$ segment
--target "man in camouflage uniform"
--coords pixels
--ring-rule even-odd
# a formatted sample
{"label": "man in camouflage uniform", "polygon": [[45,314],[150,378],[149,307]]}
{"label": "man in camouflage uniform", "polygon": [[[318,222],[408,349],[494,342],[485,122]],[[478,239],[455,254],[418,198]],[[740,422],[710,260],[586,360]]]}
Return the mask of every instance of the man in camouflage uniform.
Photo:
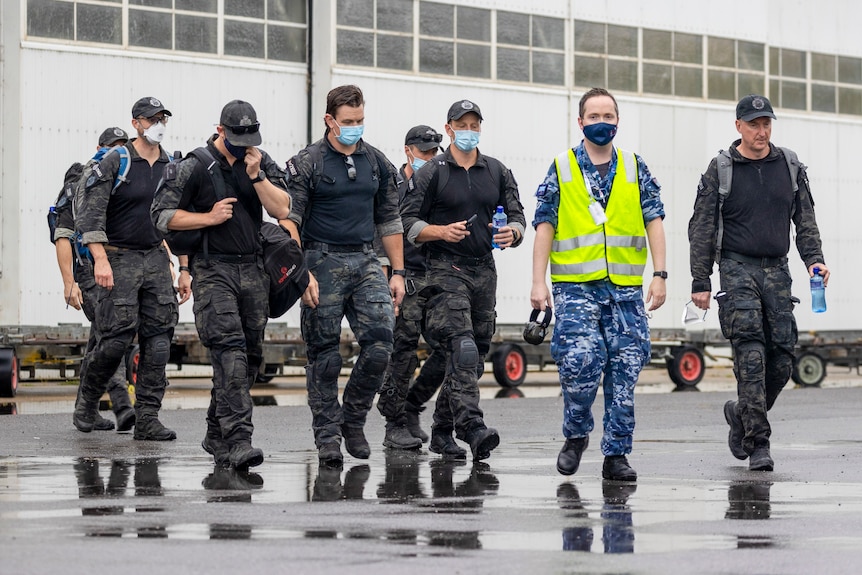
{"label": "man in camouflage uniform", "polygon": [[[64,300],[67,305],[79,310],[83,309],[86,317],[91,323],[86,352],[92,350],[98,338],[95,322],[95,309],[97,290],[90,259],[76,252],[75,238],[76,234],[72,208],[74,197],[80,178],[81,165],[77,164],[67,171],[67,181],[55,204],[56,226],[52,240],[54,244],[58,263],[64,284]],[[135,416],[130,399],[126,381],[126,366],[122,361],[108,383],[107,390],[117,422],[117,431],[128,431],[134,426]],[[83,167],[84,171],[96,163],[114,146],[127,144],[128,136],[125,131],[118,127],[109,127],[103,131],[98,140],[97,151],[94,157]],[[97,411],[93,429],[98,430],[114,430],[114,423],[104,418]],[[70,181],[68,177],[74,172],[74,178]],[[80,399],[80,389],[76,404]],[[72,170],[76,165],[79,170]]]}
{"label": "man in camouflage uniform", "polygon": [[[406,273],[406,292],[395,324],[393,352],[377,404],[378,410],[387,420],[384,446],[397,449],[415,449],[429,439],[419,425],[419,414],[442,383],[445,373],[445,353],[435,348],[426,359],[412,387],[410,382],[418,363],[417,349],[425,315],[425,297],[421,292],[427,286],[425,256],[405,239],[403,247]],[[409,180],[420,167],[433,159],[439,150],[442,135],[426,125],[417,125],[406,133],[404,150],[408,161],[399,170],[398,188],[399,200],[402,204],[408,190]]]}
{"label": "man in camouflage uniform", "polygon": [[[269,306],[269,278],[263,269],[262,250],[259,237],[262,220],[262,207],[275,219],[287,218],[291,201],[285,191],[284,174],[266,152],[257,149],[262,140],[256,112],[249,102],[234,100],[224,106],[216,133],[208,140],[206,149],[217,164],[208,172],[211,159],[202,160],[197,150],[166,170],[164,180],[153,201],[152,220],[163,233],[173,230],[203,230],[205,241],[190,259],[193,282],[195,322],[201,341],[210,351],[213,370],[213,386],[207,418],[207,432],[201,447],[213,456],[217,465],[244,470],[263,463],[263,452],[251,444],[253,430],[251,388],[262,362],[263,340]],[[225,198],[218,197],[223,182]]]}
{"label": "man in camouflage uniform", "polygon": [[[492,241],[502,248],[519,246],[523,239],[525,221],[516,183],[511,171],[495,158],[481,154],[478,148],[483,117],[479,107],[469,100],[459,100],[449,107],[445,129],[452,142],[443,154],[422,167],[415,173],[401,210],[403,224],[409,241],[415,245],[424,245],[427,255],[427,286],[422,292],[428,299],[426,306],[426,331],[434,347],[446,355],[446,375],[436,403],[429,450],[451,459],[466,457],[466,451],[458,445],[452,435],[469,444],[475,461],[486,459],[501,441],[496,430],[486,426],[479,403],[478,382],[495,328],[497,275],[492,249]],[[502,206],[508,216],[508,225],[493,233],[491,219],[497,206]]]}
{"label": "man in camouflage uniform", "polygon": [[[324,138],[308,146],[288,162],[289,179],[288,189],[294,203],[286,225],[294,238],[300,238],[310,274],[308,287],[302,298],[301,329],[307,348],[307,379],[308,399],[319,462],[336,468],[344,463],[340,445],[343,437],[348,454],[364,460],[370,456],[370,447],[364,435],[365,421],[386,370],[392,350],[394,318],[404,294],[402,231],[395,180],[396,170],[383,154],[362,140],[364,124],[364,98],[358,86],[347,85],[334,88],[327,96]],[[342,318],[346,316],[361,349],[344,391],[342,407],[338,400],[338,379],[342,364],[339,348]],[[393,269],[388,285],[372,245],[376,233],[380,237]]]}
{"label": "man in camouflage uniform", "polygon": [[[81,400],[74,411],[73,422],[80,431],[90,432],[93,428],[99,400],[137,332],[140,350],[140,359],[136,387],[136,420],[134,438],[140,440],[174,440],[177,434],[160,423],[158,416],[167,383],[165,374],[173,331],[178,319],[177,301],[169,266],[169,256],[160,234],[150,222],[149,211],[153,196],[169,157],[160,145],[170,113],[157,98],[144,97],[132,106],[132,124],[138,135],[125,146],[129,156],[130,170],[123,181],[118,181],[120,162],[119,147],[109,151],[87,177],[76,201],[76,226],[94,259],[94,275],[97,288],[95,318],[100,337],[87,356],[81,375]],[[191,288],[186,283],[182,292]]]}
{"label": "man in camouflage uniform", "polygon": [[[774,465],[770,452],[770,428],[767,415],[792,373],[797,332],[792,306],[799,301],[791,295],[791,280],[787,258],[790,245],[790,222],[795,225],[797,249],[812,278],[816,266],[827,283],[830,272],[825,265],[806,171],[791,150],[774,146],[770,141],[772,122],[775,117],[769,99],[758,95],[748,95],[739,101],[736,111],[736,128],[741,137],[712,161],[701,178],[689,228],[692,300],[701,309],[709,309],[713,261],[719,262],[721,290],[716,296],[722,332],[731,342],[734,356],[734,371],[738,384],[738,401],[727,401],[723,412],[730,427],[728,442],[732,455],[742,460],[749,458],[749,469],[771,471]],[[730,185],[726,192],[720,193],[723,170]]]}
{"label": "man in camouflage uniform", "polygon": [[[602,472],[603,479],[635,482],[638,476],[625,457],[632,449],[634,426],[634,390],[640,372],[650,359],[650,339],[642,287],[648,244],[655,272],[646,297],[650,312],[660,307],[666,299],[664,212],[659,186],[640,156],[611,145],[620,121],[616,99],[606,90],[593,87],[580,99],[578,123],[585,137],[581,144],[558,155],[537,191],[531,301],[534,310],[553,306],[557,315],[550,349],[558,366],[564,401],[563,433],[566,439],[557,459],[557,471],[565,476],[575,474],[595,423],[591,411],[600,382],[604,392],[604,412],[601,451],[605,457]],[[550,260],[553,301],[545,279]]]}

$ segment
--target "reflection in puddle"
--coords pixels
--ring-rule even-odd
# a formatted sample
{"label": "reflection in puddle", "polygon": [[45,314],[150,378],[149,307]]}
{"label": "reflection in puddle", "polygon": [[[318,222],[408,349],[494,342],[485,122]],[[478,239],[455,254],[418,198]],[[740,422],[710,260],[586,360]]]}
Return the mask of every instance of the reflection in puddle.
{"label": "reflection in puddle", "polygon": [[769,519],[771,510],[770,503],[770,489],[773,482],[745,482],[732,482],[728,489],[728,509],[725,517],[729,519],[750,520],[762,520]]}
{"label": "reflection in puddle", "polygon": [[[632,511],[628,504],[628,498],[636,492],[638,486],[634,484],[604,481],[602,485],[603,504],[600,514],[602,522],[602,538],[604,553],[633,553],[635,537],[632,519]],[[558,505],[565,513],[566,518],[573,520],[574,525],[563,529],[563,551],[591,551],[594,538],[593,528],[587,511],[581,500],[577,487],[570,483],[562,483],[557,490]]]}

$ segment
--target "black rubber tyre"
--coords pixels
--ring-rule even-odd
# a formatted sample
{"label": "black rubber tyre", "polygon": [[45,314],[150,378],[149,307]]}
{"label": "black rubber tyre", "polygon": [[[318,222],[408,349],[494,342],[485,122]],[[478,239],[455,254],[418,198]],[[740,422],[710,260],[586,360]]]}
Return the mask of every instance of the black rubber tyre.
{"label": "black rubber tyre", "polygon": [[140,348],[138,344],[133,344],[127,352],[126,357],[126,375],[130,390],[130,394],[133,394],[134,386],[136,385],[138,369],[140,360]]}
{"label": "black rubber tyre", "polygon": [[695,386],[703,379],[705,372],[705,367],[704,356],[699,348],[692,346],[682,346],[674,350],[673,357],[667,360],[667,368],[670,379],[679,386]]}
{"label": "black rubber tyre", "polygon": [[526,355],[519,345],[513,344],[503,344],[497,349],[492,358],[493,372],[496,380],[500,386],[508,388],[519,386],[526,379],[527,365],[527,360]]}
{"label": "black rubber tyre", "polygon": [[791,377],[793,381],[799,385],[811,387],[815,386],[819,386],[825,377],[827,372],[826,361],[817,354],[810,352],[806,352],[801,354],[797,357]]}
{"label": "black rubber tyre", "polygon": [[17,393],[19,378],[19,371],[17,357],[13,348],[0,348],[0,397],[15,397]]}

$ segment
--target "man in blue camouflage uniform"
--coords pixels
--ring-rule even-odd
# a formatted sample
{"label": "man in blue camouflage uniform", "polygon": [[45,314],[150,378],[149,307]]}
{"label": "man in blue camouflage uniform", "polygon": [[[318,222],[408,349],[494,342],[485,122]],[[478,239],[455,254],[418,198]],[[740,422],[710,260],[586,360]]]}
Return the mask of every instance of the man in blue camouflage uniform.
{"label": "man in blue camouflage uniform", "polygon": [[[160,233],[152,224],[149,215],[152,199],[170,157],[160,145],[170,113],[157,98],[145,97],[137,101],[132,107],[132,124],[138,135],[125,146],[129,156],[130,168],[124,180],[117,186],[120,164],[119,147],[110,151],[93,170],[78,193],[75,223],[94,259],[94,275],[98,290],[95,315],[100,338],[87,356],[81,376],[81,398],[72,417],[77,430],[92,431],[99,400],[137,333],[140,349],[140,360],[136,386],[136,418],[134,438],[138,440],[168,441],[176,439],[176,433],[163,425],[158,416],[167,384],[165,368],[169,358],[171,341],[178,318],[178,305],[169,266],[170,259]],[[190,291],[190,282],[181,285],[182,292]]]}
{"label": "man in blue camouflage uniform", "polygon": [[[741,137],[712,161],[701,178],[689,227],[692,300],[701,310],[710,308],[712,262],[718,261],[722,290],[716,296],[723,335],[731,341],[739,401],[728,401],[724,407],[725,418],[730,426],[728,440],[731,453],[740,460],[748,458],[750,470],[773,471],[774,463],[770,451],[771,430],[767,415],[792,374],[797,331],[793,312],[794,300],[787,257],[790,245],[790,222],[795,226],[797,248],[811,278],[816,267],[827,284],[830,274],[825,264],[805,167],[791,150],[774,146],[770,140],[774,113],[768,98],[752,94],[740,99],[736,111],[736,128]],[[722,170],[729,185],[722,191]]]}
{"label": "man in blue camouflage uniform", "polygon": [[[478,148],[483,117],[478,105],[468,100],[459,100],[449,107],[445,130],[451,141],[445,152],[415,172],[401,210],[403,224],[409,241],[415,245],[424,245],[427,255],[426,328],[433,347],[446,353],[446,375],[436,403],[429,450],[448,459],[466,459],[466,451],[458,445],[452,435],[469,444],[474,460],[486,459],[501,441],[496,429],[487,427],[479,401],[478,383],[495,329],[497,273],[492,248],[492,241],[501,248],[516,247],[522,243],[525,221],[516,182],[510,170],[495,158],[482,154]],[[495,232],[490,221],[497,206],[503,206],[509,223]]]}
{"label": "man in blue camouflage uniform", "polygon": [[193,279],[195,323],[202,343],[210,352],[213,369],[213,387],[207,417],[207,431],[201,447],[214,457],[216,465],[232,467],[244,471],[263,462],[263,451],[252,446],[253,423],[252,418],[253,405],[250,390],[262,362],[264,333],[269,307],[269,279],[264,270],[260,237],[263,208],[275,219],[287,218],[291,201],[285,190],[284,174],[268,154],[256,147],[262,142],[256,111],[248,101],[232,100],[223,107],[216,133],[208,140],[204,159],[196,149],[182,161],[169,166],[151,208],[152,221],[163,233],[172,230],[201,230],[206,239],[190,259]]}
{"label": "man in blue camouflage uniform", "polygon": [[[403,247],[406,273],[405,281],[406,291],[395,325],[393,352],[377,405],[379,411],[386,419],[386,432],[383,443],[386,447],[398,449],[417,449],[430,438],[419,426],[419,414],[442,383],[445,373],[445,353],[435,348],[426,359],[412,387],[410,382],[418,364],[417,348],[424,324],[426,299],[421,291],[427,286],[425,255],[405,239]],[[398,183],[399,202],[403,203],[409,187],[409,180],[419,168],[434,158],[438,151],[442,136],[429,126],[419,125],[410,129],[405,136],[405,154],[408,161],[400,169]]]}
{"label": "man in blue camouflage uniform", "polygon": [[[394,318],[404,294],[402,231],[395,180],[396,170],[383,154],[362,139],[365,118],[363,94],[356,85],[335,87],[327,96],[324,137],[301,151],[287,163],[289,175],[288,190],[293,201],[289,218],[283,224],[301,241],[309,271],[309,285],[302,297],[301,328],[307,347],[307,381],[308,399],[319,462],[338,468],[344,463],[340,447],[343,437],[348,454],[360,459],[370,458],[370,447],[364,433],[366,418],[382,382],[392,351]],[[338,399],[338,378],[343,363],[339,350],[342,317],[347,318],[361,351],[343,393],[343,406]],[[388,285],[372,245],[376,233],[380,237],[393,269]]]}
{"label": "man in blue camouflage uniform", "polygon": [[[612,142],[618,128],[619,116],[616,100],[606,89],[592,88],[580,100],[578,124],[586,136],[579,146],[558,155],[537,191],[531,303],[534,309],[556,308],[556,318],[551,350],[558,367],[564,400],[563,433],[566,439],[557,461],[557,471],[565,476],[576,473],[594,425],[591,410],[600,382],[603,386],[604,404],[602,451],[605,457],[602,472],[603,479],[634,482],[638,477],[625,456],[631,452],[634,427],[634,390],[640,372],[650,359],[650,341],[642,287],[648,241],[655,273],[646,297],[650,312],[660,307],[666,299],[664,212],[658,184],[639,155],[612,147]],[[550,260],[553,302],[546,283],[546,274]]]}
{"label": "man in blue camouflage uniform", "polygon": [[[95,313],[97,290],[90,259],[81,255],[76,252],[75,238],[76,234],[72,207],[74,198],[81,176],[75,170],[76,177],[66,185],[55,203],[56,227],[52,238],[55,248],[58,264],[64,284],[64,300],[67,306],[84,311],[86,317],[91,323],[89,336],[85,353],[93,348],[97,340],[97,330],[95,322]],[[117,422],[117,431],[129,431],[134,426],[135,416],[126,381],[126,365],[122,361],[108,383],[107,390]],[[109,127],[103,131],[98,140],[96,155],[84,167],[84,172],[103,157],[107,151],[115,146],[126,144],[129,138],[125,131],[118,127]],[[114,430],[114,423],[104,418],[97,411],[93,430]],[[76,404],[80,400],[80,387]],[[73,171],[71,167],[67,175]]]}

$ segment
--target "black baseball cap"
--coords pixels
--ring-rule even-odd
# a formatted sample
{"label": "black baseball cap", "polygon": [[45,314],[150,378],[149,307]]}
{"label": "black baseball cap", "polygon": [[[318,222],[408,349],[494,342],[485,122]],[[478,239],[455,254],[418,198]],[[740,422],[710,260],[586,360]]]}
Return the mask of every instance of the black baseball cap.
{"label": "black baseball cap", "polygon": [[447,116],[447,123],[453,120],[458,120],[464,115],[471,112],[477,114],[481,122],[483,117],[479,108],[476,104],[469,100],[464,100],[460,100],[452,104],[449,109]]}
{"label": "black baseball cap", "polygon": [[437,132],[432,128],[426,125],[417,125],[408,131],[405,138],[405,146],[415,145],[420,151],[427,151],[438,148],[443,136]]}
{"label": "black baseball cap", "polygon": [[255,110],[250,103],[240,100],[233,100],[225,105],[221,113],[220,124],[224,129],[227,138],[232,145],[247,147],[261,145],[262,139],[259,130],[259,124]]}
{"label": "black baseball cap", "polygon": [[129,140],[127,133],[122,129],[118,127],[110,127],[105,129],[99,137],[98,142],[99,147],[106,147],[116,142],[121,141],[124,143]]}
{"label": "black baseball cap", "polygon": [[737,105],[736,110],[736,115],[737,119],[747,122],[760,117],[769,117],[776,120],[770,101],[766,97],[754,94],[749,94],[741,99]]}
{"label": "black baseball cap", "polygon": [[161,112],[168,116],[172,116],[171,112],[164,107],[160,100],[153,97],[145,97],[138,100],[132,107],[132,118],[150,118]]}

